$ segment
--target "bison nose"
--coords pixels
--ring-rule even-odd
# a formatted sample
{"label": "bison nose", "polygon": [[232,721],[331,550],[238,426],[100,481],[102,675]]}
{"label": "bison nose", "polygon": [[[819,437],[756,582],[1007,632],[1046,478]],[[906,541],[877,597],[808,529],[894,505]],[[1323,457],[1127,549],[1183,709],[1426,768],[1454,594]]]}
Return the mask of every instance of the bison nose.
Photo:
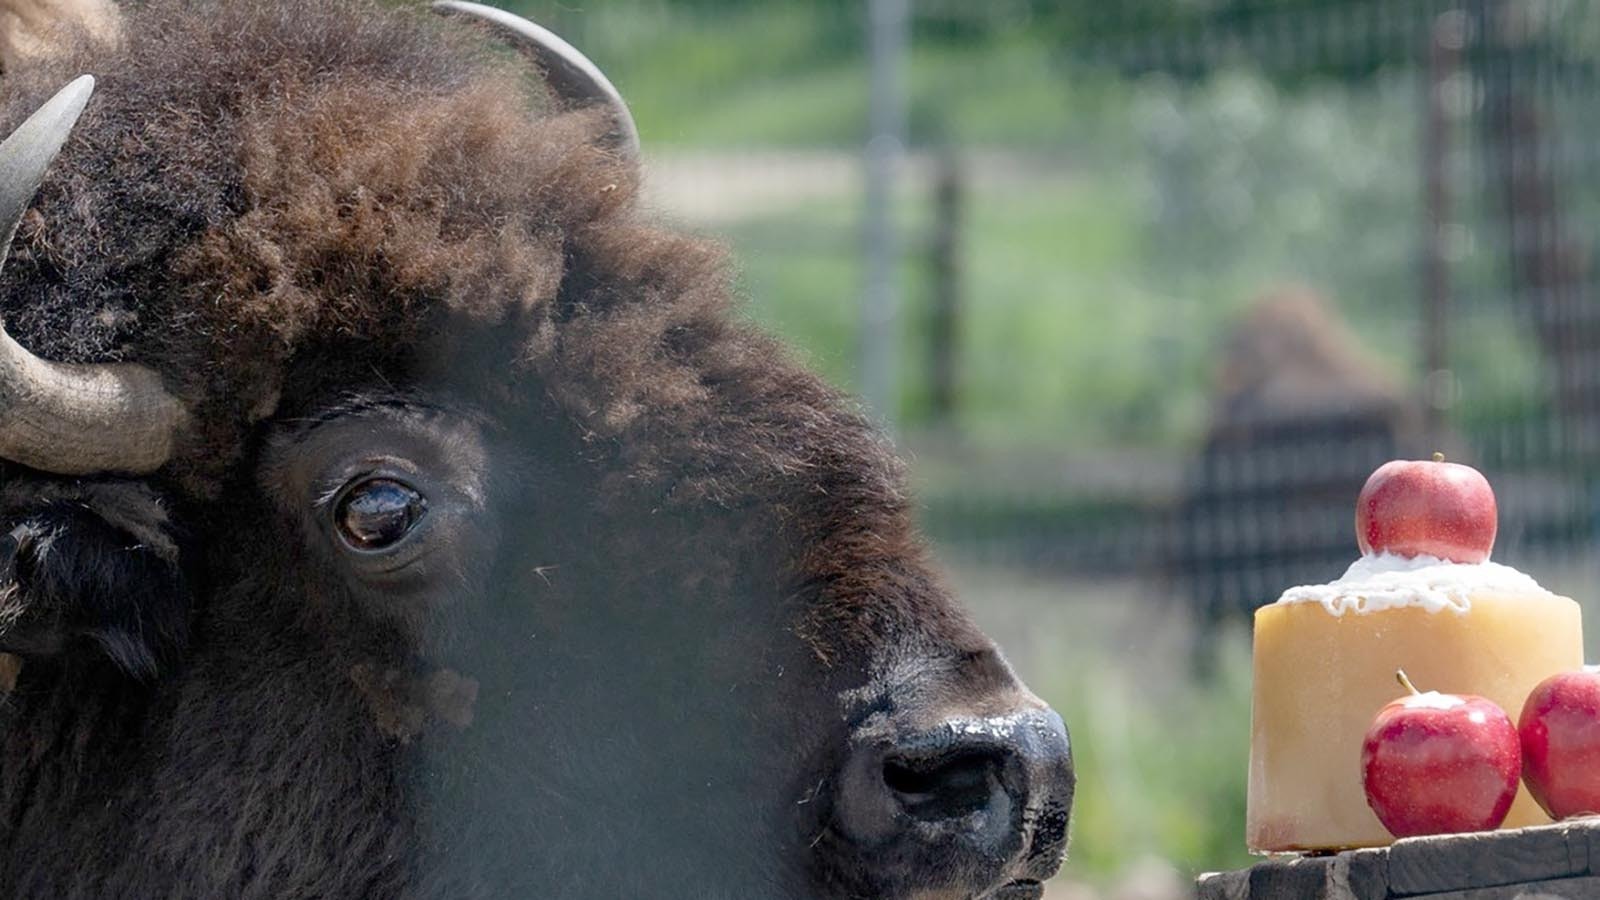
{"label": "bison nose", "polygon": [[1074,778],[1067,733],[1060,717],[1048,709],[1030,709],[1005,716],[949,719],[930,729],[858,742],[846,763],[835,805],[838,830],[862,851],[859,859],[875,889],[889,896],[941,890],[972,896],[1003,888],[996,896],[1011,898],[1037,897],[1042,890],[1039,881],[1055,873],[1064,852]]}

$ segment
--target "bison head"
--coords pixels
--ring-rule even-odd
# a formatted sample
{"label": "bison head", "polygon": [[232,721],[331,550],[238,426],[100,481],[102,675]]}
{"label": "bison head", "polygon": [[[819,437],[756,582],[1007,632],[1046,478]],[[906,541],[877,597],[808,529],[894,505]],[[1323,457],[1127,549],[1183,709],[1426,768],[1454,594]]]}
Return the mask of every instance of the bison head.
{"label": "bison head", "polygon": [[647,223],[638,210],[631,124],[603,78],[567,48],[518,19],[496,20],[541,57],[556,93],[544,93],[472,23],[486,11],[448,22],[368,4],[306,2],[162,3],[130,11],[114,44],[65,36],[62,54],[6,73],[0,112],[15,130],[0,150],[0,212],[18,225],[0,281],[0,404],[0,649],[22,664],[0,709],[0,885],[8,896],[681,897],[1035,897],[1062,857],[1073,782],[1065,731],[953,602],[926,559],[891,452],[853,407],[733,315],[717,250]]}

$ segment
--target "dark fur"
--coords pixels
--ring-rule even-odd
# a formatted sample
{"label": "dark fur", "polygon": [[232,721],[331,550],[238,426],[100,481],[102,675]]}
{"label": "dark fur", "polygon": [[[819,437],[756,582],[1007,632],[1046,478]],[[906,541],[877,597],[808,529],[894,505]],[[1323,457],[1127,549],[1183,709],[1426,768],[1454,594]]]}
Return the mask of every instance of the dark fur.
{"label": "dark fur", "polygon": [[178,548],[167,530],[162,508],[146,491],[125,485],[119,490],[90,485],[79,491],[20,490],[13,486],[6,506],[31,508],[33,514],[18,521],[0,541],[0,583],[5,583],[6,599],[0,603],[5,645],[17,654],[50,655],[66,651],[65,642],[91,642],[128,674],[143,681],[156,677],[159,666],[175,662],[187,639],[188,588],[182,576]]}
{"label": "dark fur", "polygon": [[[928,569],[892,454],[853,407],[731,313],[727,273],[714,246],[652,227],[636,214],[636,171],[596,146],[597,116],[559,110],[475,31],[371,4],[165,2],[130,11],[122,51],[84,47],[48,64],[6,73],[0,127],[11,128],[73,74],[95,73],[98,92],[26,219],[0,280],[6,327],[39,355],[69,361],[134,360],[155,367],[196,413],[177,459],[150,480],[73,486],[15,471],[3,511],[16,533],[11,619],[42,618],[69,594],[108,608],[86,625],[62,618],[45,646],[0,628],[0,645],[28,659],[0,720],[0,887],[7,896],[867,896],[887,892],[828,828],[827,779],[853,724],[889,709],[936,717],[990,698],[1027,695]],[[421,581],[393,585],[334,552],[312,477],[363,446],[415,445],[443,494],[462,498]],[[1064,818],[1041,831],[1034,856],[1053,861],[1064,841]],[[165,538],[124,556],[151,521]],[[76,652],[83,637],[110,653]]]}

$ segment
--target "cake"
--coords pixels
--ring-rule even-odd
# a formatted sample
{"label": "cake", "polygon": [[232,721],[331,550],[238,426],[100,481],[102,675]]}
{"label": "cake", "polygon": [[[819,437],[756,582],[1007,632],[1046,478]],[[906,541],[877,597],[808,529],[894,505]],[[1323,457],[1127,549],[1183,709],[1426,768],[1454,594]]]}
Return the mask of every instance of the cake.
{"label": "cake", "polygon": [[[1581,620],[1577,603],[1546,590],[1526,574],[1492,561],[1462,562],[1380,546],[1358,558],[1341,578],[1328,584],[1292,588],[1255,614],[1252,718],[1247,807],[1247,845],[1255,852],[1324,851],[1387,845],[1394,840],[1367,805],[1359,771],[1363,738],[1377,711],[1400,694],[1394,672],[1403,668],[1420,689],[1487,697],[1516,718],[1530,690],[1548,676],[1583,666]],[[1522,787],[1502,827],[1513,828],[1550,821]]]}

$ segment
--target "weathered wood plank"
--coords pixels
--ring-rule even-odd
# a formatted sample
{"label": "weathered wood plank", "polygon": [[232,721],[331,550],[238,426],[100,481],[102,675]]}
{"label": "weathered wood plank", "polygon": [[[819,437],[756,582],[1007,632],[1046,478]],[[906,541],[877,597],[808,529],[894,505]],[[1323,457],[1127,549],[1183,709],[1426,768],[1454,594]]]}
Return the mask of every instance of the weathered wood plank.
{"label": "weathered wood plank", "polygon": [[1405,839],[1387,848],[1353,851],[1327,857],[1273,857],[1248,870],[1208,874],[1197,883],[1197,895],[1204,900],[1466,900],[1492,900],[1583,897],[1600,899],[1600,816],[1511,831]]}
{"label": "weathered wood plank", "polygon": [[1226,872],[1215,872],[1202,874],[1196,881],[1196,900],[1250,900],[1249,883],[1249,869]]}
{"label": "weathered wood plank", "polygon": [[1600,877],[1591,876],[1541,881],[1537,883],[1478,888],[1417,896],[1417,900],[1593,900],[1600,897]]}
{"label": "weathered wood plank", "polygon": [[1573,828],[1574,841],[1582,840],[1587,849],[1589,863],[1587,869],[1588,874],[1600,876],[1600,816],[1591,816],[1567,821],[1563,823]]}
{"label": "weathered wood plank", "polygon": [[1249,898],[1273,897],[1294,897],[1309,900],[1354,900],[1343,887],[1335,873],[1335,863],[1340,857],[1272,858],[1252,868],[1249,874]]}
{"label": "weathered wood plank", "polygon": [[1390,896],[1389,854],[1387,849],[1371,849],[1346,852],[1338,856],[1348,892],[1356,900],[1383,900]]}
{"label": "weathered wood plank", "polygon": [[1382,851],[1362,851],[1327,857],[1285,857],[1270,859],[1248,870],[1226,873],[1213,873],[1202,877],[1197,883],[1197,895],[1203,900],[1321,900],[1385,900],[1387,893],[1385,882],[1386,854]]}
{"label": "weathered wood plank", "polygon": [[1557,879],[1588,874],[1588,836],[1576,833],[1570,824],[1560,824],[1501,832],[1409,838],[1398,841],[1389,848],[1387,873],[1390,896],[1405,897]]}

